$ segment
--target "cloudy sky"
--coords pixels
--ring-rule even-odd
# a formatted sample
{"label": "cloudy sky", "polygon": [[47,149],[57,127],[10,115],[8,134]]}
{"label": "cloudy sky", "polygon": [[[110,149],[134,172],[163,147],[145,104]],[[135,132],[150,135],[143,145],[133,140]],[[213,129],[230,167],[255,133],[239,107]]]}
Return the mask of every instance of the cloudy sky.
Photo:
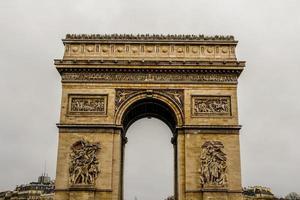
{"label": "cloudy sky", "polygon": [[[53,65],[53,59],[63,57],[63,46],[61,40],[67,33],[127,33],[202,34],[213,35],[217,34],[234,35],[239,42],[237,49],[238,59],[247,61],[247,66],[240,79],[238,88],[240,123],[243,127],[241,134],[241,152],[243,185],[262,185],[270,187],[276,195],[283,195],[292,191],[300,192],[300,133],[299,129],[300,117],[300,68],[299,64],[300,46],[300,1],[296,0],[153,0],[111,0],[107,1],[95,0],[11,0],[7,1],[1,0],[0,5],[0,123],[0,190],[13,189],[15,185],[35,180],[43,171],[44,162],[47,161],[47,171],[52,178],[55,174],[57,146],[57,129],[54,123],[58,123],[61,91],[60,78]],[[147,134],[147,127],[155,126],[160,134],[155,135],[156,140],[164,140],[166,145],[169,145],[169,139],[163,139],[170,133],[162,122],[144,119],[135,123],[129,130],[130,139],[128,150],[127,172],[126,177],[136,178],[133,172],[139,158],[132,150],[138,148],[139,134]],[[171,175],[161,176],[160,180],[152,179],[157,169],[141,179],[150,181],[150,185],[159,184],[163,188],[173,182]],[[159,168],[161,173],[172,167],[172,146],[167,146],[160,155],[171,158]],[[146,182],[144,180],[140,191],[149,196]],[[128,181],[126,185],[127,191],[132,191],[137,185]],[[153,144],[153,154],[159,153]]]}

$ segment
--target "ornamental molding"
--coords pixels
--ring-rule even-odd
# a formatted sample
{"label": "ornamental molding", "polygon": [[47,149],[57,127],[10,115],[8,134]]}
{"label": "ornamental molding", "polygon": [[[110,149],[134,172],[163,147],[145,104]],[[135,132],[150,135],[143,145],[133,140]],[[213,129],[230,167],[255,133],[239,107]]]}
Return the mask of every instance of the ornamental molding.
{"label": "ornamental molding", "polygon": [[155,40],[162,41],[179,41],[183,40],[184,41],[228,41],[237,42],[234,40],[234,36],[228,35],[224,35],[206,36],[202,34],[197,35],[175,34],[171,34],[166,35],[160,34],[136,34],[138,35],[130,34],[67,34],[65,38],[65,40],[122,40],[120,41],[126,40],[151,41]]}
{"label": "ornamental molding", "polygon": [[175,69],[186,69],[184,70],[191,69],[188,67],[194,67],[192,68],[200,69],[204,67],[210,69],[207,67],[217,67],[221,69],[225,68],[237,69],[245,67],[245,61],[218,60],[211,60],[207,61],[203,60],[158,60],[160,59],[152,60],[147,60],[125,59],[103,59],[55,59],[54,62],[58,69],[65,67],[65,68],[69,66],[75,67],[79,66],[82,68],[86,67],[87,68],[99,67],[103,66],[107,67],[108,66],[136,66],[146,68],[152,66],[170,66],[170,70],[173,66],[178,67]]}
{"label": "ornamental molding", "polygon": [[125,89],[119,88],[121,89],[116,89],[115,106],[116,111],[118,110],[121,105],[129,99],[137,95],[142,94],[160,94],[165,96],[172,100],[181,110],[181,111],[185,110],[183,109],[184,101],[184,93],[182,89],[150,89],[152,90],[146,89]]}
{"label": "ornamental molding", "polygon": [[97,59],[135,59],[170,60],[227,60],[234,61],[236,60],[235,49],[235,44],[167,44],[155,44],[151,43],[147,44],[132,44],[120,43],[116,44],[112,43],[69,43],[65,45],[64,59],[82,59],[86,60]]}
{"label": "ornamental molding", "polygon": [[[240,125],[184,125],[182,126],[178,126],[177,129],[180,130],[184,130],[184,132],[180,132],[177,134],[239,134],[239,130],[240,130],[242,126]],[[76,133],[97,132],[102,132],[106,133],[119,134],[118,130],[123,130],[123,127],[119,125],[105,124],[57,124],[60,133]]]}
{"label": "ornamental molding", "polygon": [[180,59],[191,60],[199,59],[204,60],[236,60],[235,49],[237,41],[235,41],[233,36],[215,36],[193,35],[162,35],[152,34],[154,35],[146,34],[142,35],[122,34],[100,35],[102,34],[67,34],[65,39],[63,40],[65,47],[64,59],[72,58],[76,59],[80,58],[85,59],[92,59],[107,58],[122,59],[126,58],[151,59],[176,60]]}
{"label": "ornamental molding", "polygon": [[90,82],[111,83],[115,82],[120,83],[180,83],[184,84],[185,83],[206,83],[235,84],[237,83],[238,75],[234,74],[210,74],[202,73],[204,74],[196,73],[160,73],[162,72],[157,73],[153,72],[151,73],[135,72],[137,73],[121,72],[63,72],[61,74],[62,78],[62,82],[77,82],[86,83]]}
{"label": "ornamental molding", "polygon": [[192,116],[198,117],[204,116],[202,117],[213,116],[231,116],[231,97],[229,96],[209,96],[193,95],[191,99],[192,103]]}
{"label": "ornamental molding", "polygon": [[98,166],[99,164],[98,157],[97,159],[97,154],[100,149],[100,144],[98,143],[90,143],[90,142],[83,139],[81,139],[73,144],[71,147],[69,170],[70,177],[70,183],[73,185],[91,185],[95,184],[95,181],[100,171]]}
{"label": "ornamental molding", "polygon": [[102,95],[82,94],[69,94],[68,97],[68,109],[67,114],[70,115],[93,116],[94,115],[106,115],[107,113],[107,95]]}
{"label": "ornamental molding", "polygon": [[224,152],[224,146],[222,142],[218,141],[205,141],[201,147],[200,166],[199,173],[200,171],[200,182],[201,186],[205,188],[226,187],[227,185],[227,156]]}

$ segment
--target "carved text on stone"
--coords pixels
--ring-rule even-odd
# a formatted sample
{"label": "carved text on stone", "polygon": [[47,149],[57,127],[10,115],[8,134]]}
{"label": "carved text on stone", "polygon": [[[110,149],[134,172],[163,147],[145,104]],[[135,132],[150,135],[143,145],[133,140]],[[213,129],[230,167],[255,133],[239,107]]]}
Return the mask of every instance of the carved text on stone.
{"label": "carved text on stone", "polygon": [[70,158],[71,160],[69,169],[70,177],[70,183],[73,184],[94,184],[99,172],[98,165],[99,164],[98,160],[96,156],[101,146],[97,143],[93,144],[87,141],[82,139],[74,143],[71,148]]}

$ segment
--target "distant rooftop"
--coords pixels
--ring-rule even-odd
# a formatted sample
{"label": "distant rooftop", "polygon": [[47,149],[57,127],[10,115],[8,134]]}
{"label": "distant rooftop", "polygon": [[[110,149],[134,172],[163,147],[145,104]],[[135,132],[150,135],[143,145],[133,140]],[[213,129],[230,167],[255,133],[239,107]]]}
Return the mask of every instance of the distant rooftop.
{"label": "distant rooftop", "polygon": [[249,196],[267,196],[274,197],[274,195],[271,190],[270,188],[261,186],[251,186],[253,187],[248,187],[243,189],[243,194]]}

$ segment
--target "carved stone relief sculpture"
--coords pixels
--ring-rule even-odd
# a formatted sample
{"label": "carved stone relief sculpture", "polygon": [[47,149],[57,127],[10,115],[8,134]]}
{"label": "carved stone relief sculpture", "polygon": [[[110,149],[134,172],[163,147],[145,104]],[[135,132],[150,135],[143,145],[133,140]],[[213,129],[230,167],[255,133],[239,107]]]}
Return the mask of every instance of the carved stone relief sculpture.
{"label": "carved stone relief sculpture", "polygon": [[71,147],[70,160],[71,158],[69,169],[70,179],[70,183],[74,185],[79,184],[94,184],[99,172],[98,165],[99,163],[96,155],[100,148],[100,144],[98,143],[93,144],[87,141],[82,139],[74,143]]}
{"label": "carved stone relief sculpture", "polygon": [[170,96],[178,105],[182,107],[183,105],[183,100],[184,96],[183,94],[183,90],[164,90],[164,92]]}
{"label": "carved stone relief sculpture", "polygon": [[193,108],[192,106],[192,112],[194,116],[209,115],[226,115],[230,116],[231,114],[231,110],[230,97],[228,96],[193,96],[192,99],[193,103],[192,101]]}
{"label": "carved stone relief sculpture", "polygon": [[141,91],[143,90],[127,89],[116,89],[116,99],[115,101],[116,109],[124,102],[130,97],[136,93],[140,92]]}
{"label": "carved stone relief sculpture", "polygon": [[92,114],[101,115],[105,115],[106,113],[107,95],[69,95],[69,108],[68,113],[72,115],[81,114],[86,115]]}
{"label": "carved stone relief sculpture", "polygon": [[[116,89],[116,101],[115,99],[116,111],[120,106],[120,105],[131,97],[141,92],[145,92],[147,90],[143,89]],[[183,90],[175,89],[154,89],[150,91],[154,93],[161,93],[167,96],[171,99],[182,109],[183,109]]]}
{"label": "carved stone relief sculpture", "polygon": [[[89,56],[92,58],[96,56],[101,57],[128,58],[134,57],[137,58],[144,58],[151,57],[168,59],[172,58],[179,59],[177,58],[193,59],[196,57],[200,57],[204,59],[212,58],[216,59],[235,60],[235,41],[233,36],[215,36],[193,35],[147,35],[104,35],[94,34],[86,35],[70,34],[66,36],[65,42],[67,43],[65,49],[65,58],[72,58],[80,56],[85,52],[85,57]],[[72,40],[95,40],[102,41],[99,43],[72,43]],[[177,42],[172,44],[164,43],[167,42],[173,41],[177,39]],[[185,44],[176,43],[180,41],[187,43]],[[119,41],[115,45],[113,41]],[[216,42],[220,43],[218,45],[214,44]],[[139,44],[134,43],[138,40]],[[160,45],[161,41],[165,44]],[[213,45],[207,43],[209,43],[214,43]],[[111,41],[107,44],[108,41]]]}
{"label": "carved stone relief sculpture", "polygon": [[202,187],[225,187],[227,183],[227,173],[226,154],[223,152],[224,146],[220,141],[207,141],[201,146],[202,150],[201,154],[200,161],[201,166],[199,171],[200,173],[200,182]]}
{"label": "carved stone relief sculpture", "polygon": [[85,73],[62,73],[62,81],[65,82],[133,82],[131,81],[138,82],[156,82],[167,83],[171,82],[184,83],[188,82],[189,83],[236,83],[238,77],[234,74],[199,74],[193,73],[189,74],[155,73],[118,73],[114,72],[108,73],[104,72],[98,73],[91,73],[93,72]]}

